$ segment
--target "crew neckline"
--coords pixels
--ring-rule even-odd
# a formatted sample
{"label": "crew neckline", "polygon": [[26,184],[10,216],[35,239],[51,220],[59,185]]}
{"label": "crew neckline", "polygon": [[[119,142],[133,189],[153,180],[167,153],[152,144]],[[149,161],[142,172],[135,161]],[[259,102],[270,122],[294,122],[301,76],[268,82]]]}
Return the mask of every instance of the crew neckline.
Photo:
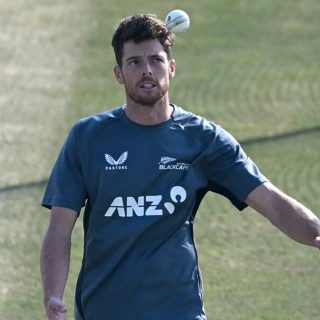
{"label": "crew neckline", "polygon": [[128,124],[134,127],[139,128],[159,128],[167,125],[173,122],[177,112],[177,108],[175,104],[170,104],[170,107],[171,105],[173,109],[171,114],[169,118],[166,120],[157,124],[155,124],[147,125],[138,123],[132,120],[127,116],[125,111],[126,105],[125,103],[121,108],[122,116],[121,118]]}

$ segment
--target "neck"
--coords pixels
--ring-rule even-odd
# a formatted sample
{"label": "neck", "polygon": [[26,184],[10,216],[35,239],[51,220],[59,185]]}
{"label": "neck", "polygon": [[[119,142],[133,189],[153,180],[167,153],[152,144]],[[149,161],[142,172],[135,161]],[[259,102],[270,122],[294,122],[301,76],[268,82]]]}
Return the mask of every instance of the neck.
{"label": "neck", "polygon": [[128,102],[125,108],[125,112],[127,116],[130,120],[139,124],[146,125],[154,125],[159,124],[167,120],[171,117],[173,111],[173,107],[167,102],[166,103],[162,102],[158,102],[153,105],[143,105],[136,103],[132,102]]}

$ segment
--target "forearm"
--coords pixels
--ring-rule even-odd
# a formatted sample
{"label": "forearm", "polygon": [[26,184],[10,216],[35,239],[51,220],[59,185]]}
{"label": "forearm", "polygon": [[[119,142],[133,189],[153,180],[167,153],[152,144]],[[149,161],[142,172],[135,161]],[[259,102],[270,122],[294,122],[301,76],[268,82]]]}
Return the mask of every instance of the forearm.
{"label": "forearm", "polygon": [[283,202],[273,209],[279,212],[276,214],[270,215],[269,219],[273,225],[274,225],[288,236],[294,240],[298,242],[306,245],[315,246],[315,239],[320,233],[320,222],[318,218],[307,208],[292,198],[282,194],[283,199],[278,201]]}
{"label": "forearm", "polygon": [[66,282],[68,277],[70,260],[71,238],[60,234],[52,228],[49,228],[44,239],[41,254],[41,270],[43,289],[44,301],[45,305],[51,297],[56,297],[62,299]]}
{"label": "forearm", "polygon": [[319,247],[319,243],[315,243],[316,238],[320,236],[320,221],[311,211],[294,199],[284,193],[270,183],[266,183],[257,188],[250,194],[246,200],[250,206],[270,220],[271,223],[288,236],[298,242],[307,245]]}

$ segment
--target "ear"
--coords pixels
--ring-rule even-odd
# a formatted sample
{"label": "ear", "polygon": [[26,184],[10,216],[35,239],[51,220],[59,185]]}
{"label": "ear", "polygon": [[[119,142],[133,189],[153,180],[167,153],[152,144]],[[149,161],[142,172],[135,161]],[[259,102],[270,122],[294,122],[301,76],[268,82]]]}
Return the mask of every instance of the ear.
{"label": "ear", "polygon": [[119,84],[123,84],[124,82],[122,73],[121,69],[119,65],[115,65],[114,67],[114,71],[115,77]]}
{"label": "ear", "polygon": [[171,61],[170,59],[169,66],[169,78],[170,80],[175,76],[176,64],[175,60],[173,58]]}

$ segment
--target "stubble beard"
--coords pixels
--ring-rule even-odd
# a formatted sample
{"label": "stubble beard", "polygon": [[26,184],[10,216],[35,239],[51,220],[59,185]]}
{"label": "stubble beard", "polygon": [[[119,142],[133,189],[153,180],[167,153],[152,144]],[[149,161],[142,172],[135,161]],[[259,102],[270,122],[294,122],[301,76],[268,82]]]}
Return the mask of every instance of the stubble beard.
{"label": "stubble beard", "polygon": [[168,91],[170,85],[166,84],[164,85],[156,85],[161,88],[159,89],[161,90],[156,93],[151,95],[145,95],[133,92],[133,90],[128,90],[127,86],[125,86],[126,95],[133,101],[138,104],[148,107],[152,107],[165,96]]}

